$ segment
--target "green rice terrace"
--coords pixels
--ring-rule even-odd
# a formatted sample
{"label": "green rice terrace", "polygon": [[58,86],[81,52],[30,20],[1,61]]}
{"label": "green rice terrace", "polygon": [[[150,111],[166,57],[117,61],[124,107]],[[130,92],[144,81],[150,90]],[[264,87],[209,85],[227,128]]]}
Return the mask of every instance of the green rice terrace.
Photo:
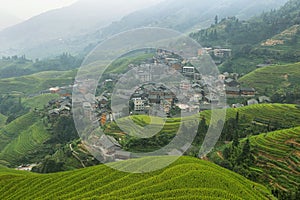
{"label": "green rice terrace", "polygon": [[[276,188],[283,191],[293,190],[297,190],[300,185],[300,127],[288,129],[265,133],[249,137],[251,153],[254,161],[249,167],[249,171],[253,174],[248,178],[253,178],[258,182],[269,187],[271,189]],[[237,162],[234,157],[240,157],[235,155],[242,151],[243,147],[245,144],[246,139],[242,139],[240,142],[238,147],[234,148],[232,143],[221,146],[209,155],[209,159],[221,165],[226,161],[224,160],[230,161],[233,165],[237,165]],[[229,148],[231,152],[228,158],[227,154]]]}
{"label": "green rice terrace", "polygon": [[256,159],[255,167],[252,169],[258,171],[260,175],[259,181],[263,182],[269,184],[267,185],[278,187],[284,190],[300,186],[300,128],[292,128],[294,129],[283,130],[267,133],[256,136],[250,137],[251,146],[254,152]]}
{"label": "green rice terrace", "polygon": [[[250,181],[235,173],[208,162],[188,157],[182,157],[167,168],[154,172],[142,174],[127,173],[114,170],[104,165],[66,172],[41,175],[30,173],[14,171],[0,166],[0,199],[144,199],[245,199],[253,200],[262,199],[275,199],[266,188],[256,183]],[[155,160],[147,158],[113,163],[111,165],[120,166],[124,169],[140,166],[142,161],[145,167],[152,165],[165,157],[157,157]]]}
{"label": "green rice terrace", "polygon": [[[258,104],[256,105],[247,106],[240,108],[230,108],[226,110],[226,119],[235,118],[238,111],[240,117],[244,119],[244,124],[250,124],[253,122],[269,123],[267,122],[276,123],[281,126],[286,127],[295,127],[300,125],[300,109],[296,105],[288,104]],[[205,117],[208,122],[211,117],[211,111],[201,111],[201,116]]]}
{"label": "green rice terrace", "polygon": [[6,121],[7,117],[5,116],[0,113],[0,127],[4,126]]}
{"label": "green rice terrace", "polygon": [[43,123],[39,118],[38,114],[31,112],[18,118],[12,122],[5,126],[0,130],[0,163],[4,164],[13,163],[21,157],[26,155],[30,151],[36,150],[40,146],[49,138],[49,133],[47,132]]}
{"label": "green rice terrace", "polygon": [[292,63],[294,64],[279,65],[269,66],[262,68],[256,70],[246,75],[239,80],[241,83],[254,88],[261,94],[272,95],[277,92],[277,93],[281,93],[289,91],[294,93],[299,92],[300,76],[300,63]]}
{"label": "green rice terrace", "polygon": [[[282,126],[289,127],[295,127],[300,125],[300,109],[296,105],[290,104],[259,104],[255,105],[247,106],[240,108],[230,108],[226,110],[226,120],[230,118],[235,118],[238,111],[240,117],[244,118],[244,124],[250,124],[255,120],[263,122],[270,122],[277,123]],[[162,122],[161,118],[156,117],[152,117],[153,121],[151,122],[149,116],[139,115],[130,117],[138,126],[143,126],[147,125],[151,123],[154,125],[160,126]],[[171,118],[166,120],[166,122],[162,131],[169,132],[173,132],[178,129],[181,122],[181,118]],[[211,120],[211,111],[204,111],[200,113],[200,117],[204,117],[208,124]],[[108,132],[120,131],[115,123],[111,123],[106,127]],[[126,119],[121,119],[120,124],[121,122]]]}
{"label": "green rice terrace", "polygon": [[45,90],[51,87],[62,86],[73,84],[73,82],[76,72],[76,70],[72,70],[68,71],[46,71],[24,76],[9,78],[0,79],[0,85],[6,86],[4,87],[0,87],[0,93],[3,94],[9,94],[13,92],[21,92],[27,94],[35,94],[43,90]]}

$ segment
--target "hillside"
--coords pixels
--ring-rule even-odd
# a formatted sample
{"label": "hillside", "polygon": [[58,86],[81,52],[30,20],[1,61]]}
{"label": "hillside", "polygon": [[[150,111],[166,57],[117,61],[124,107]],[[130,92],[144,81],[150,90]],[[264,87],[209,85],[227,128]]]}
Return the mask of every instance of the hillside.
{"label": "hillside", "polygon": [[[21,164],[21,163],[29,160],[37,162],[43,155],[39,156],[34,154],[42,148],[45,148],[44,142],[50,138],[50,134],[46,126],[41,118],[40,113],[34,111],[32,110],[39,109],[43,109],[45,105],[47,105],[48,101],[58,98],[58,95],[52,94],[47,94],[29,98],[22,98],[21,103],[27,108],[31,111],[19,117],[8,124],[5,125],[5,120],[0,128],[0,163],[12,166]],[[6,120],[7,117],[3,116],[1,118]]]}
{"label": "hillside", "polygon": [[18,118],[12,122],[5,126],[0,129],[0,163],[4,164],[13,163],[17,161],[25,155],[31,150],[34,150],[46,140],[48,136],[46,132],[43,128],[44,126],[40,124],[38,115],[32,112],[29,113]]}
{"label": "hillside", "polygon": [[219,46],[233,49],[231,59],[224,60],[220,67],[221,71],[241,73],[248,73],[255,69],[257,64],[282,63],[300,62],[299,57],[300,53],[297,49],[299,46],[298,42],[299,35],[298,26],[300,22],[300,2],[297,0],[290,0],[283,6],[277,10],[273,10],[269,12],[265,12],[260,15],[245,21],[236,17],[230,17],[224,18],[217,23],[212,25],[207,29],[203,29],[190,35],[194,39],[198,41],[203,46],[215,47]]}
{"label": "hillside", "polygon": [[[0,168],[0,199],[16,199],[20,198],[25,199],[85,199],[182,199],[265,199],[273,199],[270,193],[262,186],[252,182],[234,173],[206,161],[202,161],[192,158],[186,157],[182,157],[170,166],[164,169],[154,172],[143,174],[132,174],[116,171],[103,165],[84,169],[61,173],[44,175],[40,175],[28,173],[15,173],[14,171]],[[126,168],[132,166],[138,166],[140,160],[112,163],[112,165],[122,165]],[[150,165],[152,159],[144,158],[147,164]],[[157,158],[158,160],[164,158]]]}
{"label": "hillside", "polygon": [[290,92],[294,94],[299,96],[300,72],[300,63],[295,63],[293,64],[279,65],[269,66],[262,68],[256,70],[246,75],[239,80],[241,83],[257,89],[257,90],[261,95],[264,94],[268,96],[272,96],[276,93],[282,94]]}
{"label": "hillside", "polygon": [[115,34],[128,30],[142,27],[151,26],[169,28],[184,32],[201,28],[206,27],[213,23],[214,18],[217,14],[221,18],[229,16],[237,16],[243,19],[247,19],[262,12],[277,8],[284,4],[288,0],[270,0],[266,1],[240,0],[213,0],[213,3],[202,0],[191,0],[185,1],[169,0],[163,1],[157,5],[134,12],[138,8],[144,8],[146,3],[137,0],[128,2],[117,0],[106,2],[105,5],[100,1],[92,0],[81,0],[68,7],[47,12],[38,16],[32,18],[22,23],[0,32],[0,55],[21,55],[25,54],[31,58],[42,58],[51,56],[55,56],[64,52],[69,52],[73,54],[78,54],[82,53],[100,41]]}
{"label": "hillside", "polygon": [[58,99],[59,97],[59,95],[57,94],[44,94],[42,95],[41,95],[29,98],[23,98],[22,100],[22,104],[26,107],[28,107],[32,109],[36,108],[39,109],[43,109],[45,105],[47,105],[49,101],[53,100],[54,99]]}
{"label": "hillside", "polygon": [[[253,157],[253,162],[250,164],[245,164],[249,162],[245,158],[242,162],[248,171],[249,172],[242,171],[240,170],[241,173],[255,181],[265,185],[271,190],[277,189],[283,192],[299,192],[300,182],[300,170],[299,166],[300,160],[300,127],[288,129],[265,133],[249,137],[250,145],[250,150]],[[233,147],[232,143],[221,147],[218,151],[212,152],[209,156],[211,160],[215,162],[233,169],[235,172],[239,167],[238,161],[239,157],[235,155],[244,148],[246,139],[240,141],[238,148]],[[228,151],[232,153],[228,155]]]}
{"label": "hillside", "polygon": [[255,157],[255,166],[253,170],[258,172],[259,176],[258,180],[262,183],[265,183],[271,186],[277,187],[281,189],[288,190],[292,188],[297,189],[300,185],[300,142],[300,128],[292,128],[294,129],[282,130],[278,131],[259,135],[260,136],[254,136],[250,138],[251,146],[253,150]]}
{"label": "hillside", "polygon": [[[19,133],[17,137],[11,140],[9,144],[5,146],[5,148],[1,151],[0,156],[0,163],[9,163],[11,166],[20,164],[21,163],[26,162],[26,160],[30,159],[28,155],[29,153],[33,154],[41,148],[43,147],[43,143],[48,139],[50,138],[50,135],[42,123],[42,121],[38,121],[23,130],[22,131],[20,127],[16,129],[18,129]],[[39,160],[31,158],[37,162],[39,161]]]}
{"label": "hillside", "polygon": [[19,18],[8,13],[3,10],[0,10],[0,31],[10,26],[12,26],[20,22],[21,22],[21,18],[20,20]]}
{"label": "hillside", "polygon": [[0,128],[5,125],[5,124],[7,117],[3,115],[0,113]]}
{"label": "hillside", "polygon": [[33,74],[19,77],[0,79],[0,93],[3,94],[9,94],[12,92],[21,92],[28,95],[31,94],[38,94],[40,91],[50,89],[48,88],[59,86],[67,86],[74,83],[73,82],[76,72],[76,70],[73,70],[69,71],[46,71]]}
{"label": "hillside", "polygon": [[[82,36],[88,33],[93,32],[108,25],[112,22],[119,19],[125,15],[145,6],[138,0],[132,0],[128,2],[117,0],[113,2],[106,2],[104,7],[103,2],[96,0],[80,0],[69,6],[49,11],[41,14],[14,26],[7,28],[0,32],[0,41],[1,45],[0,52],[0,56],[13,55],[21,55],[25,54],[29,57],[36,58],[55,56],[64,52],[77,53],[79,48],[81,50],[90,44],[87,38],[83,38]],[[118,9],[116,9],[115,5],[118,5]],[[128,6],[129,3],[132,6]]]}
{"label": "hillside", "polygon": [[45,71],[65,71],[79,68],[83,59],[79,56],[75,57],[67,53],[64,53],[62,54],[50,59],[45,59],[41,60],[37,59],[34,61],[30,60],[25,57],[25,55],[18,57],[19,56],[14,56],[2,57],[2,59],[0,59],[0,78],[7,78],[23,76]]}
{"label": "hillside", "polygon": [[[300,109],[296,105],[282,104],[259,104],[255,105],[247,106],[240,108],[230,108],[226,110],[226,116],[227,120],[230,118],[235,118],[238,111],[240,118],[242,118],[243,124],[247,125],[251,125],[254,120],[258,120],[268,122],[275,123],[279,126],[286,127],[295,127],[300,125]],[[209,111],[205,111],[201,112],[201,116],[204,116],[209,122],[211,112]]]}

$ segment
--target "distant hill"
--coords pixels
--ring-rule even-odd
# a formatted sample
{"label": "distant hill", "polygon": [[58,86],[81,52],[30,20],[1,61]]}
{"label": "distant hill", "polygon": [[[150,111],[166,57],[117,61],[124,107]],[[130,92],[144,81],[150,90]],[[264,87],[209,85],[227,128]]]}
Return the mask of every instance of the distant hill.
{"label": "distant hill", "polygon": [[[78,48],[78,37],[82,36],[88,33],[93,32],[108,25],[113,21],[118,20],[123,16],[139,8],[144,7],[140,1],[135,0],[125,1],[117,0],[105,2],[105,8],[102,2],[97,0],[80,0],[69,6],[49,11],[41,14],[12,27],[6,29],[0,32],[0,40],[1,46],[0,51],[0,55],[21,55],[25,54],[32,58],[47,57],[56,56],[64,52],[74,53],[74,48],[76,48],[78,54],[78,49],[82,50],[88,44],[84,38],[80,41],[80,45]],[[128,6],[129,3],[132,7]]]}
{"label": "distant hill", "polygon": [[16,25],[16,24],[21,22],[21,19],[18,18],[14,16],[4,12],[5,11],[0,10],[0,31],[11,26]]}
{"label": "distant hill", "polygon": [[[300,2],[297,0],[290,0],[277,10],[268,10],[262,13],[247,20],[240,19],[236,16],[232,16],[220,19],[218,23],[213,25],[207,29],[203,29],[190,35],[201,43],[209,46],[220,45],[226,45],[230,46],[241,45],[245,45],[247,44],[252,45],[257,44],[271,38],[280,33],[291,27],[300,23],[300,19],[298,16],[300,12],[299,6]],[[216,31],[216,34],[212,33]]]}
{"label": "distant hill", "polygon": [[233,49],[232,58],[225,61],[220,67],[221,71],[224,71],[240,73],[248,73],[254,70],[258,64],[283,63],[300,62],[299,57],[300,53],[298,50],[300,46],[300,33],[299,29],[300,19],[300,2],[297,0],[290,0],[278,10],[273,10],[269,12],[265,12],[260,15],[245,21],[235,17],[225,18],[221,20],[207,29],[203,29],[190,35],[194,39],[204,46],[214,47],[219,46]]}
{"label": "distant hill", "polygon": [[[62,173],[43,175],[38,175],[30,173],[13,171],[5,168],[0,168],[0,199],[34,199],[36,198],[51,199],[61,198],[64,199],[131,199],[250,199],[274,199],[265,187],[250,181],[228,170],[224,169],[206,161],[201,161],[197,159],[188,157],[182,157],[170,166],[164,169],[155,172],[142,174],[132,174],[120,172],[109,168],[103,165]],[[134,166],[138,166],[141,160],[131,160],[129,161],[113,163],[111,165],[118,165],[122,164],[126,167]],[[152,164],[147,158],[143,158],[147,166]],[[157,162],[162,158],[157,158]]]}
{"label": "distant hill", "polygon": [[148,26],[152,26],[170,28],[184,32],[206,27],[213,23],[216,15],[218,15],[220,19],[229,16],[237,16],[243,19],[247,19],[262,12],[277,8],[288,0],[270,0],[266,1],[240,0],[215,0],[211,1],[197,0],[180,1],[174,0],[166,0],[155,6],[132,13],[124,17],[118,22],[121,17],[129,13],[128,9],[120,12],[120,8],[127,8],[129,3],[124,1],[117,1],[118,10],[112,0],[112,5],[108,7],[103,7],[100,1],[93,0],[85,1],[82,0],[68,7],[51,11],[32,18],[18,25],[0,32],[0,55],[26,54],[30,58],[55,56],[64,52],[69,52],[75,54],[90,50],[91,46],[95,45],[100,41],[112,35],[126,30]]}
{"label": "distant hill", "polygon": [[116,33],[117,30],[122,31],[134,28],[146,26],[152,26],[169,28],[184,32],[204,28],[214,23],[215,16],[217,15],[219,19],[230,16],[236,16],[242,19],[247,19],[260,13],[266,11],[282,6],[287,0],[274,1],[272,0],[267,1],[233,0],[214,0],[210,1],[198,0],[189,0],[183,1],[167,0],[154,7],[135,12],[125,17],[121,20],[101,30],[105,33]]}

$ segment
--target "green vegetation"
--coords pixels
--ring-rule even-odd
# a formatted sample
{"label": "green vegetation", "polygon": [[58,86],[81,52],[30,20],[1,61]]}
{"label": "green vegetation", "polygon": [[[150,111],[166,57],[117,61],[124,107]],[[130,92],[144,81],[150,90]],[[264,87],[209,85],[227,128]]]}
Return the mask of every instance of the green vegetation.
{"label": "green vegetation", "polygon": [[[126,150],[130,150],[136,152],[141,152],[139,151],[147,152],[156,150],[167,144],[171,141],[178,131],[181,122],[181,118],[166,119],[165,122],[162,118],[156,117],[152,117],[153,121],[150,121],[150,117],[142,115],[138,115],[136,116],[130,116],[130,118],[136,125],[133,127],[128,124],[128,118],[125,118],[118,120],[118,124],[114,122],[110,123],[111,124],[106,125],[105,130],[106,133],[113,135],[117,137],[122,138],[122,145]],[[150,123],[154,130],[158,127],[159,133],[150,138],[146,138],[142,139],[138,137],[126,135],[120,129],[117,125],[121,125],[132,135],[139,132],[140,133],[142,132],[142,128]],[[183,121],[188,121],[188,118]],[[163,128],[161,129],[161,125]]]}
{"label": "green vegetation", "polygon": [[243,84],[256,88],[259,93],[264,95],[273,96],[273,100],[277,101],[286,102],[291,102],[295,101],[300,98],[300,87],[299,89],[300,81],[300,63],[296,63],[292,64],[282,65],[277,65],[265,67],[254,71],[242,77],[239,81]]}
{"label": "green vegetation", "polygon": [[217,151],[212,153],[209,158],[220,165],[239,173],[255,181],[265,185],[278,197],[281,199],[297,199],[297,194],[299,194],[300,182],[300,170],[299,166],[300,160],[300,128],[294,128],[290,129],[282,130],[262,134],[244,139],[240,141],[231,143],[222,147]]}
{"label": "green vegetation", "polygon": [[[240,108],[230,108],[226,110],[226,118],[227,120],[231,118],[236,118],[237,113],[239,113],[239,118],[243,121],[239,121],[244,125],[251,125],[253,121],[261,122],[266,124],[270,122],[271,123],[280,127],[295,127],[300,125],[300,109],[296,105],[288,104],[258,104],[256,105],[247,106]],[[201,116],[204,116],[209,123],[210,117],[211,111],[205,111],[201,112]]]}
{"label": "green vegetation", "polygon": [[30,98],[23,98],[22,100],[22,104],[26,107],[32,108],[43,109],[45,105],[47,105],[49,101],[53,100],[54,99],[58,99],[59,95],[57,94],[45,94]]}
{"label": "green vegetation", "polygon": [[31,112],[16,119],[7,125],[3,126],[0,130],[0,162],[4,164],[13,166],[22,162],[22,159],[26,159],[27,154],[32,153],[35,151],[48,139],[49,135],[45,129],[42,123],[39,119],[38,113]]}
{"label": "green vegetation", "polygon": [[300,22],[300,3],[296,0],[291,0],[279,9],[264,13],[247,21],[241,21],[235,17],[223,18],[219,23],[212,25],[209,29],[204,29],[190,35],[194,39],[198,41],[203,46],[210,46],[208,47],[220,46],[233,49],[233,53],[232,58],[226,59],[220,67],[221,71],[224,71],[240,73],[248,73],[255,69],[257,64],[266,63],[283,63],[300,62],[299,57],[300,53],[299,49],[300,45],[299,41],[300,33],[298,26]]}
{"label": "green vegetation", "polygon": [[0,113],[0,128],[5,125],[7,118],[6,116]]}
{"label": "green vegetation", "polygon": [[0,93],[3,94],[10,94],[13,92],[20,92],[26,94],[36,94],[43,90],[49,89],[51,87],[62,86],[66,86],[74,83],[73,82],[73,81],[76,74],[76,70],[73,70],[69,71],[46,71],[26,76],[10,78],[0,79]]}
{"label": "green vegetation", "polygon": [[0,129],[0,151],[2,151],[5,147],[8,144],[14,139],[18,137],[19,133],[20,133],[26,130],[30,127],[37,121],[38,117],[36,114],[36,113],[31,112],[18,118],[13,121],[7,125]]}
{"label": "green vegetation", "polygon": [[[208,162],[188,157],[182,157],[167,168],[154,172],[142,174],[131,174],[117,171],[103,165],[79,170],[55,174],[39,175],[28,173],[15,173],[4,168],[0,168],[0,199],[16,199],[20,198],[25,199],[58,199],[142,199],[213,199],[273,199],[272,195],[262,186],[246,179],[241,176]],[[113,163],[111,164],[125,168],[135,166],[140,166],[141,161],[146,162],[146,165],[151,165],[152,159],[145,158],[142,160],[135,160]],[[157,158],[157,162],[164,158]]]}
{"label": "green vegetation", "polygon": [[[227,114],[223,130],[220,139],[221,144],[227,141],[233,141],[235,131],[238,135],[238,139],[251,135],[255,135],[264,132],[300,126],[300,110],[296,105],[288,104],[259,104],[257,105],[248,106],[240,108],[231,108],[226,110]],[[130,117],[137,126],[131,127],[126,118],[120,119],[118,120],[118,124],[114,122],[104,125],[105,133],[112,135],[118,139],[122,139],[121,143],[126,150],[137,152],[141,151],[146,152],[153,151],[167,145],[175,136],[179,129],[180,123],[183,123],[183,130],[188,131],[190,126],[189,123],[188,118],[184,118],[182,122],[180,118],[168,118],[165,123],[162,118],[153,118],[152,123],[148,116],[139,115]],[[201,145],[207,132],[209,123],[211,122],[215,125],[220,123],[216,121],[212,122],[211,115],[211,111],[204,111],[200,113],[200,125],[199,123],[197,134],[192,146],[186,154],[189,155],[197,156]],[[141,132],[143,127],[150,123],[154,127],[160,127],[163,123],[163,128],[154,136],[147,139],[143,139],[125,134],[118,126],[121,124],[130,135],[134,135],[134,133]]]}
{"label": "green vegetation", "polygon": [[256,136],[250,137],[251,146],[253,150],[255,158],[255,168],[261,169],[261,173],[259,173],[258,181],[265,183],[271,186],[286,190],[297,189],[300,187],[300,166],[299,168],[300,160],[300,128],[292,128],[294,129],[282,130],[263,134]]}
{"label": "green vegetation", "polygon": [[143,51],[145,52],[139,51],[134,51],[130,53],[124,55],[109,65],[107,69],[104,73],[105,74],[115,73],[120,74],[125,72],[128,71],[128,65],[133,64],[133,65],[138,64],[139,64],[142,62],[144,62],[149,59],[153,58],[154,54],[150,49],[148,50]]}
{"label": "green vegetation", "polygon": [[[1,151],[0,156],[0,160],[5,163],[10,163],[10,165],[14,165],[20,163],[25,163],[29,161],[29,160],[33,161],[29,154],[34,154],[34,152],[39,150],[42,146],[45,141],[50,138],[50,133],[46,130],[41,121],[34,123],[32,126],[26,127],[26,129],[22,131],[18,128],[19,132],[18,137],[10,141],[10,143]],[[40,160],[34,160],[37,162]]]}
{"label": "green vegetation", "polygon": [[5,115],[7,118],[5,122],[6,125],[18,117],[23,115],[27,113],[28,112],[28,108],[25,108],[23,104],[22,106],[21,98],[20,94],[14,93],[15,94],[7,95],[1,95],[0,98],[0,113]]}
{"label": "green vegetation", "polygon": [[21,76],[28,75],[44,71],[65,71],[75,69],[79,67],[81,63],[82,59],[78,57],[74,57],[67,53],[63,53],[63,54],[54,58],[50,59],[46,59],[41,61],[37,59],[34,63],[32,60],[28,60],[25,56],[17,57],[19,56],[6,57],[2,57],[2,59],[0,59],[0,78],[6,78],[17,77]]}

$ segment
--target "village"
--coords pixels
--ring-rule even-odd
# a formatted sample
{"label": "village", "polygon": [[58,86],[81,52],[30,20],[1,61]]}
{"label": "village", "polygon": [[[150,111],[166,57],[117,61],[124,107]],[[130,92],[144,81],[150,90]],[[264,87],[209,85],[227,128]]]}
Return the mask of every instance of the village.
{"label": "village", "polygon": [[[122,76],[117,74],[111,74],[110,78],[98,83],[98,88],[102,88],[102,93],[96,96],[88,94],[83,97],[84,102],[80,99],[72,101],[72,90],[77,87],[79,83],[74,83],[74,85],[50,88],[39,93],[44,94],[50,93],[60,95],[59,99],[49,101],[47,106],[49,119],[55,118],[61,115],[72,115],[72,104],[82,106],[84,110],[89,112],[89,115],[95,116],[100,125],[103,126],[120,118],[130,115],[156,115],[159,110],[164,116],[170,118],[180,116],[180,112],[199,112],[212,109],[212,107],[221,109],[231,107],[236,108],[256,104],[270,102],[270,98],[263,96],[258,96],[254,88],[242,87],[238,80],[239,74],[226,72],[215,77],[211,75],[203,75],[193,66],[187,61],[170,52],[162,50],[158,50],[152,60],[136,65],[129,65],[128,68],[132,70],[135,77],[130,77],[123,82],[124,86],[132,80],[139,80],[140,86],[130,90],[121,89],[116,91],[117,97],[126,99],[129,95],[129,111],[115,113],[111,108],[111,100],[114,86]],[[121,146],[117,140],[111,136],[103,135],[100,137],[94,138],[95,144],[89,148],[101,149],[103,160],[107,161],[116,160],[124,160],[130,158],[130,153],[122,150]],[[174,72],[181,74],[185,79],[172,84],[173,88],[169,88],[163,84],[155,84],[155,77],[161,74],[168,76],[174,75]],[[231,50],[227,49],[211,49],[205,48],[198,51],[198,56],[211,52],[220,57],[226,56],[231,56]],[[224,98],[235,100],[233,104],[224,106],[221,101]],[[87,87],[96,83],[85,83]],[[237,102],[241,99],[247,99],[247,101]]]}

